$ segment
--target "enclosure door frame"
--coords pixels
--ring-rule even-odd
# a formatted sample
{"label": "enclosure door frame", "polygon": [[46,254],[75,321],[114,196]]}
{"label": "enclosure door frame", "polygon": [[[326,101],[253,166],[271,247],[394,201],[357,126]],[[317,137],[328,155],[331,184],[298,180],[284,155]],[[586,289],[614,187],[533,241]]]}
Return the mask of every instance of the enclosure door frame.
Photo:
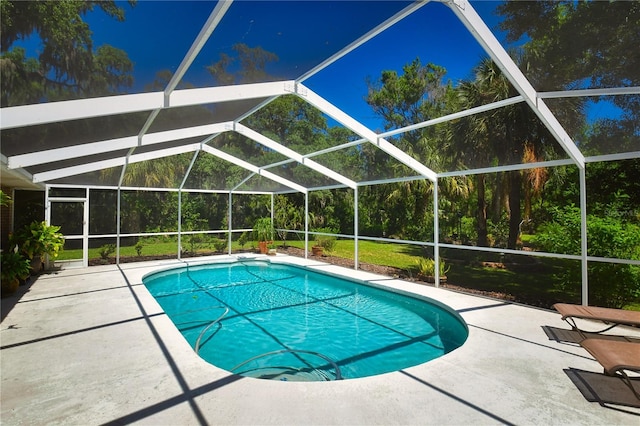
{"label": "enclosure door frame", "polygon": [[[85,187],[85,193],[84,197],[50,197],[49,195],[50,189],[56,187],[47,185],[45,193],[45,220],[48,224],[56,226],[56,223],[51,223],[52,209],[53,204],[62,203],[82,203],[83,214],[82,225],[82,234],[64,235],[66,240],[80,240],[82,243],[82,254],[81,265],[72,261],[66,266],[75,266],[88,267],[89,228],[89,188]],[[59,261],[61,263],[65,262]]]}

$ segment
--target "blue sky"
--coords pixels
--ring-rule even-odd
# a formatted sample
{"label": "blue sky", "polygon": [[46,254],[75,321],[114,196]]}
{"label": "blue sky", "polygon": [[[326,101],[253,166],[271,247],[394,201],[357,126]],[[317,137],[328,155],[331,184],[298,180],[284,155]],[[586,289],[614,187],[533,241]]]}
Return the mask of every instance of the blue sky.
{"label": "blue sky", "polygon": [[[418,57],[423,64],[431,62],[447,68],[447,77],[455,86],[461,79],[469,78],[473,67],[485,53],[469,33],[447,7],[437,2],[432,2],[305,82],[310,88],[374,130],[382,128],[382,122],[373,113],[364,100],[367,91],[366,78],[379,78],[383,70],[401,70],[404,65]],[[239,0],[232,7],[184,78],[200,86],[211,85],[213,81],[204,67],[218,59],[218,51],[230,52],[233,43],[244,42],[251,47],[259,45],[267,50],[279,53],[279,61],[269,66],[276,75],[286,74],[286,78],[294,78],[308,70],[303,67],[312,64],[318,51],[334,52],[352,40],[348,38],[343,40],[327,38],[326,42],[318,38],[327,33],[323,27],[329,17],[341,30],[334,33],[360,34],[372,26],[367,20],[378,23],[387,15],[382,2],[362,2],[347,3],[284,1],[275,6],[274,2],[264,1],[250,3]],[[214,7],[212,1],[159,1],[141,0],[133,9],[125,2],[118,2],[126,10],[126,20],[118,23],[98,9],[85,17],[91,27],[95,46],[110,44],[125,51],[134,63],[135,91],[142,91],[144,86],[152,81],[157,71],[166,69],[175,71]],[[473,6],[500,40],[504,36],[495,30],[498,19],[493,13],[498,1],[473,1]],[[38,50],[37,39],[25,43],[30,51]],[[297,49],[292,57],[287,57],[283,46]],[[386,3],[398,10],[403,7],[403,3]],[[597,110],[606,112],[606,107],[601,103]],[[301,63],[303,70],[294,69]]]}
{"label": "blue sky", "polygon": [[[433,62],[448,69],[447,78],[455,82],[470,76],[470,71],[484,53],[480,47],[448,8],[438,3],[428,5],[359,48],[327,69],[306,81],[308,86],[372,129],[381,128],[381,123],[363,99],[367,92],[366,78],[378,78],[383,70],[392,69],[401,71],[402,66],[419,57],[423,63]],[[153,79],[155,72],[161,69],[175,70],[213,8],[213,3],[201,1],[182,3],[171,1],[148,1],[142,0],[133,9],[123,2],[126,13],[126,22],[117,22],[98,11],[86,17],[93,31],[96,46],[107,43],[126,51],[135,65],[136,90],[140,91],[145,84]],[[277,48],[277,40],[270,41],[268,25],[260,26],[264,20],[282,20],[282,16],[268,16],[282,14],[282,10],[269,7],[269,1],[256,5],[260,10],[254,15],[228,13],[219,29],[215,30],[208,45],[219,42],[218,48],[228,48],[240,38],[251,46],[252,42]],[[305,8],[292,11],[287,30],[303,32],[306,26],[311,32],[322,20],[330,15],[335,19],[338,12],[344,15],[338,25],[348,25],[359,16],[349,16],[349,9],[337,11],[327,2],[319,2],[322,7],[310,11],[308,16],[304,16]],[[207,57],[204,52],[197,59],[185,79],[210,79],[205,69],[217,57]],[[482,16],[494,19],[489,25],[493,26],[496,20],[490,15],[497,2],[478,2],[473,4]],[[285,12],[292,2],[283,2]],[[360,7],[364,2],[358,2],[355,7]],[[263,32],[256,40],[261,27]],[[328,16],[321,16],[325,9]],[[278,64],[286,69],[287,64]]]}

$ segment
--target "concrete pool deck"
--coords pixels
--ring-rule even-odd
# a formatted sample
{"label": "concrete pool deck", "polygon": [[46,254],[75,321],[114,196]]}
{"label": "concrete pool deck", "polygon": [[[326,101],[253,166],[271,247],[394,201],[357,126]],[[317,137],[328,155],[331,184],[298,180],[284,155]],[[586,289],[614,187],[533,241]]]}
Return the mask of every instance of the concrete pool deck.
{"label": "concrete pool deck", "polygon": [[[433,298],[454,308],[469,325],[469,338],[462,347],[436,360],[400,371],[367,378],[330,382],[281,382],[238,377],[205,362],[197,356],[140,281],[145,273],[185,263],[173,260],[62,270],[54,274],[42,275],[20,295],[4,299],[0,334],[1,378],[1,419],[2,425],[79,424],[146,424],[185,425],[196,424],[287,425],[314,424],[382,425],[397,424],[574,424],[639,424],[640,408],[588,401],[574,382],[615,403],[630,399],[631,392],[615,378],[603,377],[601,367],[575,342],[576,334],[553,312],[416,284],[299,258],[278,255],[277,259],[362,279]],[[640,330],[622,327],[608,333],[640,339]]]}

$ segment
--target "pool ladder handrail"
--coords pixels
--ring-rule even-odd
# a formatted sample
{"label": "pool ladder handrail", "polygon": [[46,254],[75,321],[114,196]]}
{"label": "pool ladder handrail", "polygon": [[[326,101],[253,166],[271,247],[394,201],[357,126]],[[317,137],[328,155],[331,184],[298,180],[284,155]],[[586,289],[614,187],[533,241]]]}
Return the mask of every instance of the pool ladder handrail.
{"label": "pool ladder handrail", "polygon": [[342,380],[341,371],[339,367],[333,360],[322,354],[317,352],[305,350],[289,349],[283,349],[281,350],[273,351],[264,353],[253,357],[244,361],[230,369],[231,372],[248,363],[257,359],[268,356],[283,353],[305,353],[317,356],[323,359],[332,365],[336,373],[336,380]]}
{"label": "pool ladder handrail", "polygon": [[226,310],[219,317],[209,324],[202,330],[197,339],[195,345],[195,353],[198,354],[200,346],[200,343],[203,336],[209,329],[220,321],[229,311],[229,307],[219,306],[216,308],[223,308]]}

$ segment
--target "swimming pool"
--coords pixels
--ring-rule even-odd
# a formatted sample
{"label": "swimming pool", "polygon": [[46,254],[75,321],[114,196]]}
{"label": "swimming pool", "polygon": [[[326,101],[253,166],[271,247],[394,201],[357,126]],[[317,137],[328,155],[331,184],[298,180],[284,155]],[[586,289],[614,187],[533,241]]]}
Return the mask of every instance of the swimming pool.
{"label": "swimming pool", "polygon": [[218,367],[241,375],[268,379],[300,381],[317,381],[365,377],[398,370],[423,363],[441,356],[461,346],[468,336],[467,326],[457,313],[432,299],[420,299],[370,286],[364,283],[316,272],[303,267],[258,260],[242,261],[183,267],[147,275],[143,279],[144,284],[195,351],[205,360]]}

